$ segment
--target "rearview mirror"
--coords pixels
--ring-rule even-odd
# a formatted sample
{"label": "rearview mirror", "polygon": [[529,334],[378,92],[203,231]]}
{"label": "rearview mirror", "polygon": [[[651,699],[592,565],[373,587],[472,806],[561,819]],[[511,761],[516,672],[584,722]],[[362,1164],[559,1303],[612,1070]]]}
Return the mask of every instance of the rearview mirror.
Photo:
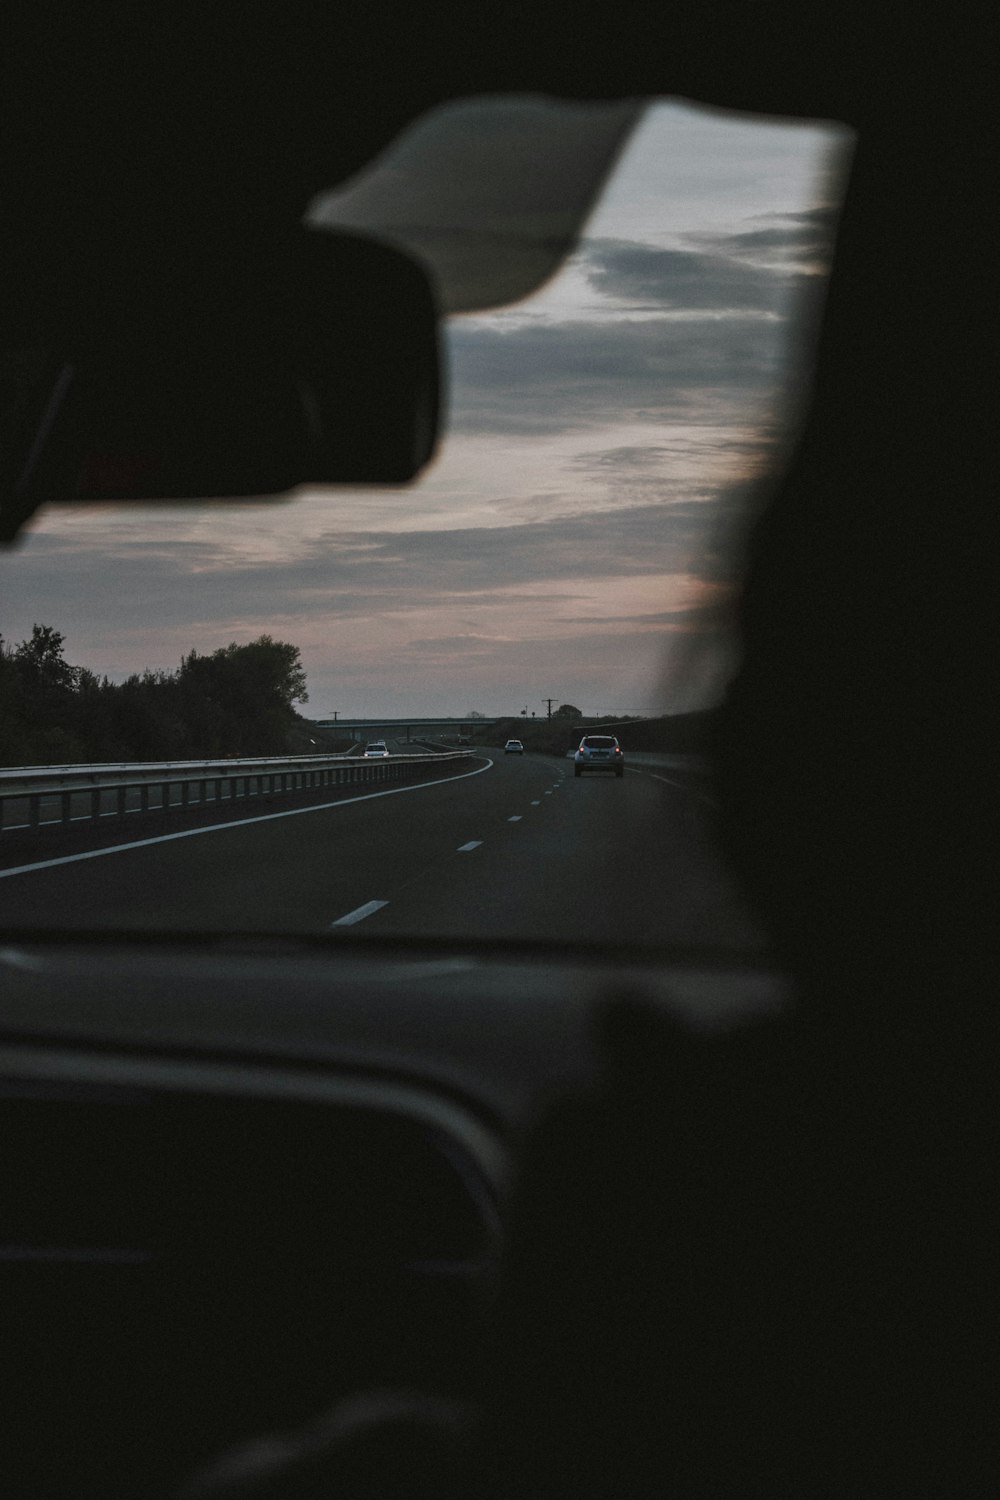
{"label": "rearview mirror", "polygon": [[0,415],[5,426],[0,494],[0,538],[11,539],[22,522],[44,502],[140,501],[270,495],[303,483],[402,484],[415,477],[432,456],[438,431],[440,396],[437,317],[433,293],[426,273],[405,254],[362,237],[302,229],[276,247],[200,266],[185,276],[159,266],[145,297],[135,285],[117,297],[113,288],[80,312],[59,351],[35,351],[12,408]]}

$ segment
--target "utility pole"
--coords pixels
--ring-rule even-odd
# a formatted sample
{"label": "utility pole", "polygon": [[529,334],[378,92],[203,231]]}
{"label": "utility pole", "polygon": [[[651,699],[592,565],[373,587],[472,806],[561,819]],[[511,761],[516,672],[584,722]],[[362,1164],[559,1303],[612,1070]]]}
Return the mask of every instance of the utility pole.
{"label": "utility pole", "polygon": [[551,720],[552,714],[552,707],[553,703],[560,701],[553,698],[547,698],[544,700],[547,704],[547,718]]}

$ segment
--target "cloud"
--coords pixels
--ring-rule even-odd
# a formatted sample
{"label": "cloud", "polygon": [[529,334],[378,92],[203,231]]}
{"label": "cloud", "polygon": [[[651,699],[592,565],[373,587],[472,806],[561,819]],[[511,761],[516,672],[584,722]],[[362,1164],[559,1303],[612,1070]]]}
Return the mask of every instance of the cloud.
{"label": "cloud", "polygon": [[581,264],[592,287],[604,296],[642,308],[694,312],[724,312],[734,315],[760,314],[781,315],[791,294],[802,284],[805,272],[755,265],[730,252],[731,235],[714,241],[714,249],[696,250],[665,248],[622,240],[599,239],[588,242]]}
{"label": "cloud", "polygon": [[[89,546],[72,536],[36,532],[20,558],[31,565],[10,569],[5,582],[6,635],[16,639],[28,632],[35,619],[65,631],[69,657],[78,651],[75,640],[115,642],[94,661],[91,647],[78,658],[99,671],[125,670],[115,662],[132,657],[132,645],[147,642],[144,665],[173,665],[175,656],[195,645],[225,643],[238,628],[251,632],[312,622],[465,605],[473,612],[489,599],[511,598],[511,634],[515,636],[518,592],[530,589],[532,607],[543,604],[545,588],[553,590],[552,599],[565,607],[574,584],[607,578],[639,578],[692,570],[708,581],[728,580],[733,575],[735,550],[729,545],[753,502],[750,486],[733,486],[710,499],[665,500],[519,524],[436,531],[345,533],[332,529],[299,548],[289,560],[256,562],[237,551],[228,561],[223,550],[180,541],[176,547],[124,542]],[[115,580],[113,626],[108,624],[107,578]],[[148,643],[156,638],[161,647],[150,660]]]}
{"label": "cloud", "polygon": [[[644,627],[648,629],[674,629],[678,627],[701,631],[714,631],[732,627],[735,590],[725,590],[720,597],[706,602],[691,602],[665,610],[629,615],[615,614],[614,627]],[[593,623],[586,615],[565,618],[565,623],[582,624]]]}
{"label": "cloud", "polygon": [[456,431],[521,435],[558,432],[619,423],[681,421],[689,424],[746,425],[763,419],[784,377],[784,332],[779,324],[760,318],[702,316],[681,320],[664,317],[522,326],[508,330],[456,324],[451,331],[451,422]]}
{"label": "cloud", "polygon": [[686,236],[692,244],[668,248],[624,239],[598,238],[585,241],[573,264],[601,301],[595,315],[565,320],[529,318],[519,321],[456,320],[449,327],[452,427],[460,433],[531,434],[566,432],[599,425],[677,422],[735,428],[765,424],[797,379],[802,333],[813,326],[808,311],[823,289],[835,215],[831,209],[819,208],[796,214],[766,215],[737,232]]}
{"label": "cloud", "polygon": [[669,460],[673,452],[669,445],[662,443],[651,443],[647,445],[628,444],[579,453],[571,460],[574,466],[596,471],[609,471],[615,474],[625,471],[633,474],[638,470],[644,474],[649,471],[659,472],[665,459]]}
{"label": "cloud", "polygon": [[[752,431],[699,428],[674,433],[667,441],[619,445],[579,451],[567,462],[567,469],[583,474],[606,489],[613,498],[628,497],[640,504],[655,498],[716,499],[723,487],[722,474],[735,471],[749,475],[772,463],[778,434],[766,423]],[[635,497],[646,497],[640,503]]]}
{"label": "cloud", "polygon": [[[376,547],[363,562],[337,560],[337,533],[330,533],[308,559],[299,559],[285,570],[269,567],[260,581],[265,590],[276,589],[282,598],[299,599],[304,607],[315,608],[322,594],[331,612],[424,608],[450,601],[476,603],[528,585],[569,583],[615,576],[653,576],[694,566],[706,578],[728,577],[733,569],[723,547],[713,540],[720,523],[720,507],[700,501],[674,501],[587,513],[525,524],[373,537]],[[738,515],[740,507],[735,498],[727,498],[722,508]]]}
{"label": "cloud", "polygon": [[773,214],[761,216],[766,222],[763,227],[719,235],[687,236],[692,242],[712,247],[722,254],[755,257],[765,255],[769,258],[775,255],[809,266],[824,269],[828,267],[832,259],[834,240],[840,209],[833,206],[817,206],[797,213]]}
{"label": "cloud", "polygon": [[799,299],[822,286],[821,274],[830,265],[838,210],[824,205],[800,212],[759,216],[753,227],[732,231],[685,234],[683,246],[670,248],[621,239],[597,238],[588,241],[576,260],[593,289],[608,299],[636,307],[690,313],[712,311],[738,316],[758,315],[786,316]]}
{"label": "cloud", "polygon": [[457,652],[463,655],[478,654],[491,654],[498,648],[505,649],[518,640],[514,636],[490,636],[472,633],[464,633],[455,635],[420,638],[409,638],[406,642],[406,649],[412,652],[426,651],[438,655],[452,655]]}

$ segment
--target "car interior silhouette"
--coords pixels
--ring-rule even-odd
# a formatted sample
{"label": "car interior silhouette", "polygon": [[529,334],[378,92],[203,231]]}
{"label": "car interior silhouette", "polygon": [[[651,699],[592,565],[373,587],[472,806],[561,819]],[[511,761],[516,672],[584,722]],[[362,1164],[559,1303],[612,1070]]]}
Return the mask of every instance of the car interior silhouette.
{"label": "car interior silhouette", "polygon": [[[0,879],[0,1465],[16,1500],[127,1500],[201,1496],[726,1497],[991,1496],[997,1489],[995,754],[989,709],[995,420],[987,398],[995,260],[987,233],[994,100],[985,9],[966,2],[901,15],[887,3],[623,6],[595,20],[571,6],[347,8],[306,0],[241,7],[16,5],[3,55],[0,535],[13,544],[45,506],[284,497],[302,483],[405,486],[427,465],[447,424],[439,324],[444,313],[509,305],[561,264],[644,101],[668,96],[772,117],[837,121],[854,132],[814,355],[788,375],[789,436],[744,546],[738,657],[712,725],[713,831],[768,940],[756,955],[711,940],[650,946],[334,933],[104,929],[10,918],[14,882]],[[500,190],[455,227],[444,148],[426,200],[437,270],[376,229],[393,214],[392,185],[328,204],[323,231],[306,217],[415,125],[470,99],[523,107],[527,145],[512,176],[552,214],[545,233],[496,233],[509,208]],[[555,173],[530,149],[539,109],[573,119],[573,172]],[[629,850],[579,878],[615,884]]]}

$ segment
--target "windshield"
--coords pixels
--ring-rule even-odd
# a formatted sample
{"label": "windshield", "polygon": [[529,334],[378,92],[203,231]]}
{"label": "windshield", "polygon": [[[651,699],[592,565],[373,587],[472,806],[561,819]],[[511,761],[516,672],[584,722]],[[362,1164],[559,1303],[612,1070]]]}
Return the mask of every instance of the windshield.
{"label": "windshield", "polygon": [[[2,556],[0,908],[6,928],[266,932],[594,943],[720,945],[758,951],[762,940],[711,843],[714,791],[705,749],[713,712],[734,664],[732,622],[743,539],[759,487],[797,419],[787,391],[825,279],[838,189],[830,164],[843,132],[657,103],[633,134],[575,251],[552,283],[520,304],[448,319],[449,414],[441,455],[415,488],[301,490],[289,505],[55,507],[37,517],[20,549]],[[580,745],[624,751],[614,776],[575,776],[574,754]]]}

